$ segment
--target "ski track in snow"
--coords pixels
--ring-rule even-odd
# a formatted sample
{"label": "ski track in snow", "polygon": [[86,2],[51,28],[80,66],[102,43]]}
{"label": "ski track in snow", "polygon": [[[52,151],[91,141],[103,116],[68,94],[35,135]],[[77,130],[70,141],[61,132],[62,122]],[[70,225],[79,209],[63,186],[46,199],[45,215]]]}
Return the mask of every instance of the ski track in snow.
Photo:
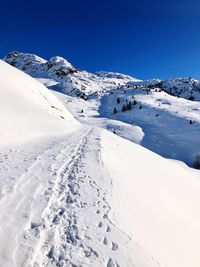
{"label": "ski track in snow", "polygon": [[[1,239],[6,241],[10,250],[8,254],[3,255],[6,263],[1,266],[70,266],[74,267],[83,266],[100,266],[111,267],[128,266],[128,259],[123,259],[123,253],[116,253],[116,251],[123,251],[130,239],[127,235],[118,229],[109,216],[110,209],[109,202],[110,194],[112,183],[111,179],[103,167],[100,152],[100,144],[99,129],[95,127],[83,127],[81,131],[52,143],[49,148],[36,158],[19,178],[15,177],[13,179],[15,182],[12,188],[4,188],[5,191],[0,200],[0,208],[8,213],[1,215],[0,223],[4,225],[5,233],[9,232],[10,236],[6,237],[3,232],[0,233]],[[2,255],[7,252],[1,251]]]}

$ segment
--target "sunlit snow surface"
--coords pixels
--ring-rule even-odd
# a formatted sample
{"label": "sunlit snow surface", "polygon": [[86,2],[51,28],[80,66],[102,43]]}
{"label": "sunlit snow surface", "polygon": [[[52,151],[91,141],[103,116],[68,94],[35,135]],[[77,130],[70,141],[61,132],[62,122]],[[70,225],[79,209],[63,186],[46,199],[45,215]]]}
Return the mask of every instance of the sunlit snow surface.
{"label": "sunlit snow surface", "polygon": [[[129,89],[125,90],[115,87],[102,90],[99,94],[92,94],[87,101],[52,90],[48,90],[42,83],[56,90],[57,80],[47,77],[40,77],[40,82],[0,61],[1,141],[0,166],[0,207],[1,211],[0,222],[0,266],[12,267],[17,266],[46,266],[133,267],[196,267],[200,266],[199,244],[200,240],[200,186],[199,171],[188,167],[182,162],[171,159],[179,159],[190,165],[199,149],[199,102],[173,97],[166,93],[153,90],[148,94],[145,89]],[[122,112],[121,107],[127,101],[137,101],[130,111]],[[113,116],[114,106],[118,112]],[[121,98],[117,105],[117,97]]]}

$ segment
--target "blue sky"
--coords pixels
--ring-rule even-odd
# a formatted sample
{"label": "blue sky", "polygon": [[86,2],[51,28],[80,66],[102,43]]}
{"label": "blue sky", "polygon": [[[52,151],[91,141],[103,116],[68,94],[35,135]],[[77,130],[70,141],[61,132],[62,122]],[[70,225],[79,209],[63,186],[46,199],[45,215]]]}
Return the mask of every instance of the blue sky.
{"label": "blue sky", "polygon": [[8,1],[1,0],[0,5],[1,14],[0,19],[0,57],[13,50],[34,53],[46,58],[57,55],[63,56],[74,65],[79,68],[94,72],[100,70],[116,71],[129,74],[141,79],[156,78],[165,78],[181,76],[192,76],[200,79],[200,1],[190,0],[164,0],[142,0],[138,1],[130,0],[69,0],[46,1],[42,0],[16,0]]}

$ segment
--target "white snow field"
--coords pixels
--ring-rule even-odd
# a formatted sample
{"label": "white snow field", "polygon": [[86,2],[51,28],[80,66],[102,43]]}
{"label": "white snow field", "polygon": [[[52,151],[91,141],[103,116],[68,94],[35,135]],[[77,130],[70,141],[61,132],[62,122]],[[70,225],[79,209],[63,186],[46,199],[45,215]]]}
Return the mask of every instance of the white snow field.
{"label": "white snow field", "polygon": [[174,161],[169,161],[146,149],[110,134],[104,133],[103,142],[103,153],[102,157],[105,167],[112,178],[113,184],[113,194],[112,203],[113,219],[118,227],[131,238],[124,251],[127,253],[127,261],[124,266],[168,266],[172,267],[183,266],[193,266],[197,267],[200,263],[199,252],[200,228],[199,223],[200,218],[199,203],[200,198],[199,195],[200,186],[199,171],[192,170],[181,164],[178,164]]}
{"label": "white snow field", "polygon": [[[169,136],[173,145],[166,154],[172,159],[172,151],[177,154],[197,152],[197,133],[199,125],[198,103],[172,97],[164,93],[157,95],[157,91],[147,96],[143,90],[135,91],[135,99],[141,102],[143,113],[137,106],[137,110],[122,112],[112,115],[113,108],[116,104],[116,97],[121,96],[120,108],[124,101],[132,97],[132,91],[125,94],[117,88],[115,93],[91,97],[88,101],[49,90],[43,85],[29,76],[5,63],[0,60],[0,130],[1,136],[0,149],[0,266],[11,267],[31,266],[36,267],[149,267],[200,267],[199,245],[200,241],[200,171],[187,167],[183,162],[161,157],[168,145],[164,141]],[[140,145],[148,146],[145,138],[149,138],[149,148],[155,151],[156,144],[153,140],[150,124],[161,142],[157,154]],[[170,119],[183,131],[182,143],[178,141],[179,132],[167,131]],[[157,111],[163,119],[154,121]],[[48,83],[47,79],[40,78],[40,82]],[[196,122],[191,125],[187,121],[191,119]],[[196,145],[195,149],[187,148]],[[165,122],[167,126],[162,128]]]}

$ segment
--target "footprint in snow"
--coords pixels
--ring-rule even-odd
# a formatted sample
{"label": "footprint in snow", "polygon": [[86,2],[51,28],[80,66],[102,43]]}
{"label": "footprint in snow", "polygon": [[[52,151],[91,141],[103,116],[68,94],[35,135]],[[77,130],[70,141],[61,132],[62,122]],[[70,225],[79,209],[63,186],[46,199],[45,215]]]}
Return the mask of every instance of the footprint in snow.
{"label": "footprint in snow", "polygon": [[106,231],[107,232],[111,232],[111,229],[108,225]]}
{"label": "footprint in snow", "polygon": [[113,260],[110,258],[106,266],[107,267],[120,267],[117,263],[115,264]]}
{"label": "footprint in snow", "polygon": [[103,227],[103,223],[101,222],[99,222],[98,226],[99,228]]}
{"label": "footprint in snow", "polygon": [[108,245],[108,241],[106,237],[104,237],[103,242],[104,245]]}
{"label": "footprint in snow", "polygon": [[112,250],[115,251],[119,249],[117,248],[119,248],[117,243],[113,242],[112,243]]}

